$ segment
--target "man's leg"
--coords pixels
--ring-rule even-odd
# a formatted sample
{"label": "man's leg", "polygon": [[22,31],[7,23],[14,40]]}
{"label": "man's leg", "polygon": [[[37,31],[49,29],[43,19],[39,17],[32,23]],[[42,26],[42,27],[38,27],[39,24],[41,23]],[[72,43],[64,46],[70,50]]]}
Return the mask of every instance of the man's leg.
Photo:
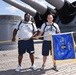
{"label": "man's leg", "polygon": [[43,56],[43,65],[45,65],[47,57],[48,56]]}
{"label": "man's leg", "polygon": [[43,64],[41,68],[42,71],[44,69],[47,58],[47,56],[43,56]]}
{"label": "man's leg", "polygon": [[20,71],[21,67],[22,60],[23,56],[23,53],[22,55],[18,55],[18,67],[16,69],[17,72]]}
{"label": "man's leg", "polygon": [[34,70],[36,70],[36,66],[34,64],[34,54],[29,54],[29,55],[31,62],[31,66],[32,64],[31,68]]}
{"label": "man's leg", "polygon": [[49,56],[49,52],[50,42],[48,41],[43,41],[42,50],[43,59],[43,63],[41,69],[42,71],[44,69],[47,58],[48,54]]}
{"label": "man's leg", "polygon": [[21,66],[23,55],[22,53],[22,55],[18,55],[18,64]]}
{"label": "man's leg", "polygon": [[56,71],[59,71],[57,69],[56,62],[52,62],[54,63],[54,67],[52,69]]}
{"label": "man's leg", "polygon": [[34,64],[34,52],[35,54],[34,49],[34,44],[33,40],[28,40],[27,45],[27,52],[29,53],[29,57],[31,62],[31,68],[34,70],[36,70],[36,66]]}
{"label": "man's leg", "polygon": [[20,71],[21,67],[22,59],[23,59],[23,55],[26,51],[26,44],[24,40],[20,40],[19,42],[18,40],[18,68],[17,66],[16,71]]}
{"label": "man's leg", "polygon": [[34,63],[34,55],[33,54],[29,54],[29,55],[31,62],[32,66]]}

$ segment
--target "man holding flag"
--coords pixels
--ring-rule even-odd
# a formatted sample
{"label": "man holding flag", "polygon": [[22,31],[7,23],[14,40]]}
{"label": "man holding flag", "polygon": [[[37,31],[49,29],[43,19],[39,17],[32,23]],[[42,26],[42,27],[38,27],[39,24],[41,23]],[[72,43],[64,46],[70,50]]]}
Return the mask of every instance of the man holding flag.
{"label": "man holding flag", "polygon": [[[57,34],[57,33],[60,33],[60,29],[59,29],[59,26],[56,23],[53,22],[53,17],[52,14],[49,14],[47,15],[47,22],[43,23],[40,30],[39,36],[37,37],[38,40],[39,36],[41,36],[43,34],[43,36],[45,36],[45,35],[50,35],[50,34]],[[49,55],[49,50],[51,50],[51,39],[50,39],[50,36],[44,37],[43,46],[42,46],[43,64],[42,64],[41,70],[43,70],[45,66],[46,61],[47,57]],[[54,62],[54,69],[56,69],[55,65],[56,66]],[[44,33],[44,34],[43,33]]]}

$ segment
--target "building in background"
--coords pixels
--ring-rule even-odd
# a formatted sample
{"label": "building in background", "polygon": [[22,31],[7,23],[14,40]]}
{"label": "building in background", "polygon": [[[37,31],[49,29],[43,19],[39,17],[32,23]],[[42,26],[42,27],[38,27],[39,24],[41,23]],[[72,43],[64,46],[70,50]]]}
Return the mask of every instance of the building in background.
{"label": "building in background", "polygon": [[[0,41],[4,41],[11,40],[12,39],[12,35],[14,27],[15,25],[16,27],[17,22],[21,20],[21,17],[16,15],[0,15]],[[17,47],[17,42],[7,42],[5,43],[0,43],[0,50],[7,50],[16,49]]]}

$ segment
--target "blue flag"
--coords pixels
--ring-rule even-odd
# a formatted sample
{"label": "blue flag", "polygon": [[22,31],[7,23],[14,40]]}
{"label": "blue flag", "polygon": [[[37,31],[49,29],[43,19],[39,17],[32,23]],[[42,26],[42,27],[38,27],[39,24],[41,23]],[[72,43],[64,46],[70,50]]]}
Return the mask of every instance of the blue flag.
{"label": "blue flag", "polygon": [[54,53],[53,51],[54,55],[54,60],[61,60],[70,59],[74,59],[75,57],[74,43],[73,38],[71,33],[67,34],[62,34],[56,35],[52,35],[53,43],[53,49]]}

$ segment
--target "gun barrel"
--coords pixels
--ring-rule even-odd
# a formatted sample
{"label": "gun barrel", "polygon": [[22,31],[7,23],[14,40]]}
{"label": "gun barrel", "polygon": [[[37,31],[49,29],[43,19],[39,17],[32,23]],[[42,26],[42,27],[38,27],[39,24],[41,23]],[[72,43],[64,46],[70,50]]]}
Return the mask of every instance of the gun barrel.
{"label": "gun barrel", "polygon": [[46,0],[47,2],[54,6],[58,9],[61,9],[63,7],[65,0]]}
{"label": "gun barrel", "polygon": [[29,6],[26,6],[14,0],[2,0],[18,8],[23,11],[28,13],[33,16],[35,16],[37,12],[36,10]]}
{"label": "gun barrel", "polygon": [[47,10],[47,6],[40,2],[36,0],[20,0],[24,2],[25,2],[25,3],[30,5],[32,7],[42,14],[44,14],[46,11]]}

